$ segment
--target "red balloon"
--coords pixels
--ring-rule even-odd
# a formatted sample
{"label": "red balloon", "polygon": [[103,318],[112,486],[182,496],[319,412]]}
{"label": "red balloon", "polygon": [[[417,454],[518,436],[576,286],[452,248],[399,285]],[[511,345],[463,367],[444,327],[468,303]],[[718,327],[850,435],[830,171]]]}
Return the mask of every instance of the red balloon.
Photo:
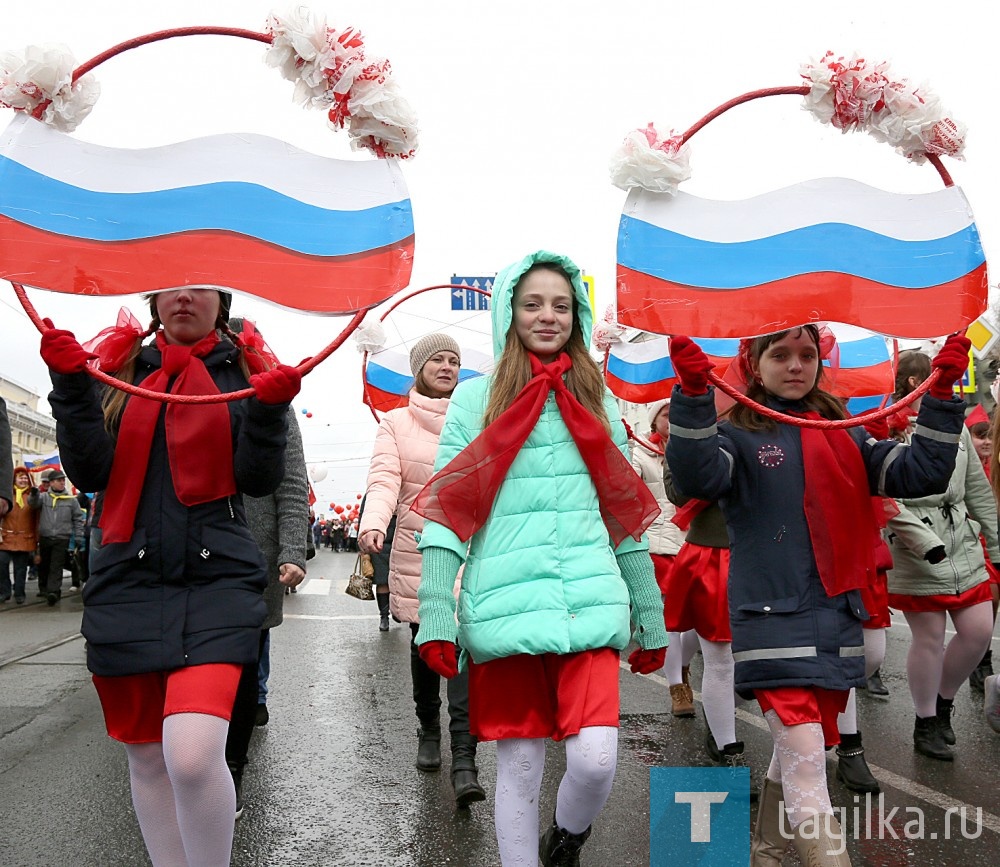
{"label": "red balloon", "polygon": [[338,514],[342,514],[344,511],[344,507],[339,505],[333,507],[335,512]]}
{"label": "red balloon", "polygon": [[329,505],[330,510],[331,509],[335,509],[336,508],[335,504],[331,502]]}
{"label": "red balloon", "polygon": [[304,415],[306,415],[306,418],[312,418],[313,416],[314,415],[310,412],[308,412]]}
{"label": "red balloon", "polygon": [[362,498],[362,494],[357,494],[356,497],[356,499],[361,500]]}

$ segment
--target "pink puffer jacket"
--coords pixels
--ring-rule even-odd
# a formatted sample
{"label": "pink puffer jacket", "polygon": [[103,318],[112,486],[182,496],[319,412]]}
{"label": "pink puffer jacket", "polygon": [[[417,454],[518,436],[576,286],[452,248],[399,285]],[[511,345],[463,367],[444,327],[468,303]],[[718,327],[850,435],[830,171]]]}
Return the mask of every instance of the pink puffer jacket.
{"label": "pink puffer jacket", "polygon": [[367,483],[366,502],[358,533],[373,529],[385,532],[394,512],[397,519],[389,566],[390,607],[393,615],[402,622],[419,622],[417,594],[421,575],[421,559],[414,534],[422,530],[424,519],[409,509],[419,492],[431,477],[439,439],[449,402],[448,398],[428,398],[411,389],[408,406],[388,412],[382,419],[376,437]]}

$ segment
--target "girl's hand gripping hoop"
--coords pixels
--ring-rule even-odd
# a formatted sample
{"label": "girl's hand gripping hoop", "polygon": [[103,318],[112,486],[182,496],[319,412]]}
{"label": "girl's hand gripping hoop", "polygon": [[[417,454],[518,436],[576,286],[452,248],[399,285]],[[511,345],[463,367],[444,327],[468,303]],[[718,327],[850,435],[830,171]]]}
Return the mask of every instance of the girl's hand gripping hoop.
{"label": "girl's hand gripping hoop", "polygon": [[707,393],[709,381],[708,374],[713,368],[713,364],[697,344],[686,336],[677,336],[670,339],[669,347],[671,361],[680,383],[684,394],[690,396],[698,396]]}

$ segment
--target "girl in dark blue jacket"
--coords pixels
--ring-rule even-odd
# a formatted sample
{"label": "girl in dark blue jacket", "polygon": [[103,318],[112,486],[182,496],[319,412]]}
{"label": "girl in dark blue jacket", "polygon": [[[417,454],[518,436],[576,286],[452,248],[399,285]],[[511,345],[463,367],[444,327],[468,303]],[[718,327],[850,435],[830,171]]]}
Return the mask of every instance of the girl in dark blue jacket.
{"label": "girl in dark blue jacket", "polygon": [[[706,379],[712,364],[698,346],[683,336],[671,340],[671,357],[680,382],[671,399],[670,434],[666,455],[676,486],[686,495],[720,502],[727,520],[731,546],[729,600],[737,692],[758,700],[774,739],[774,753],[762,791],[752,845],[752,864],[779,865],[788,840],[792,839],[804,864],[849,865],[843,834],[834,816],[827,788],[824,747],[838,743],[837,716],[843,710],[851,687],[865,685],[861,591],[875,576],[871,496],[914,496],[945,490],[952,470],[963,420],[962,402],[951,397],[951,386],[967,365],[968,340],[955,336],[934,362],[943,373],[922,406],[911,446],[869,438],[862,428],[835,431],[781,424],[737,403],[725,423],[717,425],[715,403]],[[780,412],[815,419],[845,417],[841,402],[820,388],[823,371],[820,334],[816,326],[808,325],[741,342],[740,362],[749,397]]]}

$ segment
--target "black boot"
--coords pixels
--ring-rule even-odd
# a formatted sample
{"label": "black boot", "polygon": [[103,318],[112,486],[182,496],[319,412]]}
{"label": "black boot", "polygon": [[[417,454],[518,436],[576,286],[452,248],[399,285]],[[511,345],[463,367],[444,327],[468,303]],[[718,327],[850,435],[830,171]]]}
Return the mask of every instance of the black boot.
{"label": "black boot", "polygon": [[759,793],[753,778],[752,770],[744,757],[744,741],[737,741],[724,745],[719,751],[713,736],[709,733],[709,739],[705,747],[715,746],[718,756],[715,760],[717,764],[734,769],[746,767],[751,771],[750,792],[750,802],[757,802]]}
{"label": "black boot", "polygon": [[389,600],[389,593],[382,593],[376,592],[375,594],[378,606],[380,617],[379,631],[384,632],[389,631],[389,617],[390,613]]}
{"label": "black boot", "polygon": [[418,748],[416,762],[416,767],[422,771],[438,771],[441,764],[440,742],[441,736],[440,724],[430,726],[421,726],[417,728],[418,742]]}
{"label": "black boot", "polygon": [[591,827],[579,834],[573,834],[559,827],[554,818],[552,825],[545,831],[540,840],[539,849],[540,867],[579,867],[580,863],[579,851],[591,834]]}
{"label": "black boot", "polygon": [[992,651],[988,649],[980,662],[970,675],[969,680],[969,684],[972,689],[980,693],[984,693],[984,686],[985,678],[993,674],[992,663]]}
{"label": "black boot", "polygon": [[849,790],[856,792],[876,794],[880,792],[880,785],[871,772],[866,761],[860,732],[853,734],[841,734],[841,744],[836,748],[838,759],[836,778]]}
{"label": "black boot", "polygon": [[476,745],[477,741],[471,734],[453,734],[451,739],[452,757],[452,765],[451,778],[457,804],[459,808],[465,808],[473,803],[485,800],[486,796],[485,792],[478,780],[478,769],[475,762]]}
{"label": "black boot", "polygon": [[885,697],[889,696],[889,691],[883,682],[880,673],[880,669],[876,669],[871,676],[867,680],[866,688],[869,694],[874,696]]}
{"label": "black boot", "polygon": [[244,808],[244,804],[241,789],[242,789],[243,767],[238,766],[232,762],[227,762],[228,766],[232,776],[234,784],[236,797],[236,806],[235,819],[239,820],[242,816]]}
{"label": "black boot", "polygon": [[956,736],[951,724],[951,718],[954,710],[953,699],[945,699],[938,695],[936,705],[936,713],[942,738],[945,744],[952,745],[956,744]]}
{"label": "black boot", "polygon": [[954,757],[953,751],[944,740],[940,731],[938,717],[934,716],[924,718],[917,716],[915,720],[915,725],[913,737],[915,750],[925,756],[943,761],[953,761]]}

